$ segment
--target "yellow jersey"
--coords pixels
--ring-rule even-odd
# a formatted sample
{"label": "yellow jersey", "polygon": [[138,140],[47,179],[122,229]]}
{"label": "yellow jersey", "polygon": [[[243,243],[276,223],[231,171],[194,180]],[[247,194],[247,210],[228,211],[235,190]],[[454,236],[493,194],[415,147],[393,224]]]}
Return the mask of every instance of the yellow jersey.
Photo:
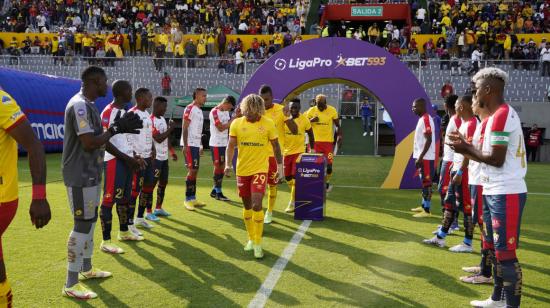
{"label": "yellow jersey", "polygon": [[[279,138],[279,142],[282,146],[284,144],[285,128],[285,117],[283,111],[284,106],[277,103],[273,103],[273,106],[269,109],[265,109],[265,116],[273,121],[277,130]],[[273,147],[269,147],[268,152],[270,157],[274,157]]]}
{"label": "yellow jersey", "polygon": [[269,165],[267,148],[272,146],[270,141],[279,138],[273,121],[263,115],[258,122],[248,122],[245,117],[240,117],[232,122],[230,128],[229,135],[237,139],[238,154],[237,159],[236,176],[248,176],[260,173],[267,173]]}
{"label": "yellow jersey", "polygon": [[293,120],[296,123],[298,131],[297,134],[293,134],[290,130],[286,124],[284,127],[285,134],[283,152],[285,156],[294,154],[303,153],[305,150],[305,146],[304,144],[306,131],[312,128],[311,124],[308,118],[302,114]]}
{"label": "yellow jersey", "polygon": [[82,40],[82,46],[85,47],[91,47],[93,43],[93,39],[90,37],[83,37]]}
{"label": "yellow jersey", "polygon": [[0,95],[1,99],[0,106],[0,203],[5,203],[18,199],[18,174],[17,169],[18,151],[16,141],[7,133],[19,124],[26,118],[20,108],[12,97],[4,91],[0,90]]}
{"label": "yellow jersey", "polygon": [[315,122],[311,122],[312,127],[315,140],[315,142],[334,142],[334,120],[338,120],[338,115],[336,109],[328,104],[327,107],[324,111],[320,111],[317,106],[311,107],[306,113],[306,118],[310,119],[318,117],[319,121]]}

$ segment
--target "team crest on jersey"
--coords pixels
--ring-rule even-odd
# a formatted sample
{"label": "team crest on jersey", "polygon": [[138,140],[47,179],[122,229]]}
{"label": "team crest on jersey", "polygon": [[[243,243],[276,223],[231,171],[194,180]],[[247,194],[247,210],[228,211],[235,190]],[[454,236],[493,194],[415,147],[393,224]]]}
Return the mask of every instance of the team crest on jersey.
{"label": "team crest on jersey", "polygon": [[261,127],[258,127],[258,133],[263,134],[264,134],[266,130],[265,129],[263,126],[259,126]]}
{"label": "team crest on jersey", "polygon": [[6,105],[10,104],[12,100],[11,97],[7,96],[2,96],[2,102],[5,106]]}
{"label": "team crest on jersey", "polygon": [[508,241],[509,244],[512,245],[515,243],[515,237],[511,237]]}

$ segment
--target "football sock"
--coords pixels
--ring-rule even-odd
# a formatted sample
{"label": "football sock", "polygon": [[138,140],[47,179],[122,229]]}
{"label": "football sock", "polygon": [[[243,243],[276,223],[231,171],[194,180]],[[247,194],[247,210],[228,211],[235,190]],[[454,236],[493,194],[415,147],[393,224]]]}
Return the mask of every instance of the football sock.
{"label": "football sock", "polygon": [[520,306],[522,286],[522,270],[517,258],[510,260],[504,260],[500,261],[502,270],[502,275],[504,291],[506,297],[506,301],[507,307],[518,307]]}
{"label": "football sock", "polygon": [[102,236],[104,241],[110,240],[111,238],[112,222],[112,206],[101,205],[100,210],[100,220],[102,228]]}
{"label": "football sock", "polygon": [[187,176],[186,181],[186,201],[195,200],[196,180],[196,178],[189,176]]}
{"label": "football sock", "polygon": [[157,189],[157,194],[156,209],[161,209],[163,204],[166,187],[165,185],[161,186],[160,183]]}
{"label": "football sock", "polygon": [[277,186],[275,185],[269,185],[268,188],[268,195],[267,193],[268,201],[268,211],[271,212],[273,211],[276,201],[277,193]]}
{"label": "football sock", "polygon": [[255,237],[254,232],[254,224],[252,220],[253,213],[252,209],[248,209],[248,210],[243,208],[243,218],[247,232],[249,241],[250,240],[254,240]]}
{"label": "football sock", "polygon": [[295,201],[295,180],[293,179],[289,180],[288,179],[287,183],[290,188],[290,200],[293,204]]}
{"label": "football sock", "polygon": [[128,204],[122,203],[124,204],[117,203],[116,205],[116,209],[119,221],[120,229],[123,232],[128,231]]}
{"label": "football sock", "polygon": [[263,233],[264,219],[264,214],[263,210],[259,210],[261,211],[253,211],[254,234],[254,244],[258,245],[261,244],[262,237]]}

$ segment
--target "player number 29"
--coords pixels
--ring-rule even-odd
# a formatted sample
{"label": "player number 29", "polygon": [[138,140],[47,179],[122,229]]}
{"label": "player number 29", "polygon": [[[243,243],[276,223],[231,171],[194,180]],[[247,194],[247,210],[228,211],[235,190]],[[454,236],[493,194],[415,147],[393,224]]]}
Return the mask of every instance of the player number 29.
{"label": "player number 29", "polygon": [[264,184],[266,180],[266,178],[265,174],[256,174],[255,176],[254,174],[253,183],[254,185],[259,184]]}

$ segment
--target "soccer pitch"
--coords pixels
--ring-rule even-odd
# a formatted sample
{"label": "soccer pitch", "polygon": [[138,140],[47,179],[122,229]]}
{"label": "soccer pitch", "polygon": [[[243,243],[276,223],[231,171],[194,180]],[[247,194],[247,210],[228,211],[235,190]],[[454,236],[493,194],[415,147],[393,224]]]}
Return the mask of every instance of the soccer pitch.
{"label": "soccer pitch", "polygon": [[[289,198],[287,184],[280,185],[273,223],[264,227],[264,259],[258,261],[242,249],[246,238],[240,203],[225,203],[211,199],[212,171],[210,153],[205,152],[197,184],[198,198],[208,203],[207,207],[190,212],[183,208],[185,170],[181,160],[171,164],[171,178],[166,192],[165,209],[173,215],[161,221],[151,231],[144,231],[145,241],[137,243],[120,243],[126,254],[114,256],[99,251],[101,228],[99,220],[95,229],[94,266],[113,272],[113,277],[103,280],[89,281],[85,284],[98,293],[99,298],[84,302],[61,297],[66,271],[66,244],[72,221],[60,170],[61,157],[57,154],[48,154],[48,197],[52,211],[51,223],[42,230],[35,230],[30,222],[28,210],[31,192],[28,162],[25,158],[19,160],[20,198],[18,214],[3,238],[4,256],[16,307],[105,307],[169,307],[182,306],[205,307],[231,307],[248,306],[302,222],[283,212]],[[458,254],[420,243],[429,237],[439,222],[439,196],[434,192],[433,205],[435,217],[428,219],[414,219],[408,209],[419,205],[420,191],[378,190],[389,169],[392,158],[355,157],[338,156],[335,160],[334,189],[328,196],[325,221],[312,223],[282,273],[266,303],[267,307],[283,306],[324,307],[346,306],[399,307],[467,307],[471,299],[487,299],[493,287],[487,285],[469,285],[459,282],[458,277],[466,274],[461,271],[461,266],[473,266],[479,263],[479,229],[475,233],[475,254]],[[549,164],[530,164],[527,175],[529,194],[524,214],[518,257],[522,265],[524,277],[522,307],[550,307],[550,244],[550,215],[548,209],[550,198],[547,179],[550,169]],[[224,180],[224,193],[233,200],[238,200],[235,178]],[[447,246],[462,242],[462,231],[448,237]],[[113,217],[113,239],[118,231],[118,218]]]}

